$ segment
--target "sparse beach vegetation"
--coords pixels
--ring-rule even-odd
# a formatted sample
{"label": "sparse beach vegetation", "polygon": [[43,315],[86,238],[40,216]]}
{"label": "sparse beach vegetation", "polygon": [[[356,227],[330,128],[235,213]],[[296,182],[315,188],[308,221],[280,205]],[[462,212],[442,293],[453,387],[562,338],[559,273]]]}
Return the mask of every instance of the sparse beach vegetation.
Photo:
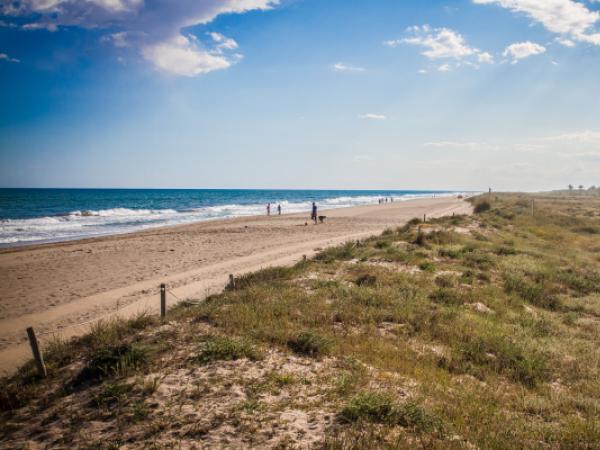
{"label": "sparse beach vegetation", "polygon": [[[501,448],[594,449],[600,441],[600,249],[597,231],[600,227],[600,199],[589,196],[498,194],[472,199],[477,215],[411,221],[378,236],[322,250],[316,257],[287,268],[271,268],[237,278],[235,287],[209,297],[206,301],[182,304],[171,310],[165,324],[148,315],[127,321],[101,322],[87,335],[68,342],[57,341],[45,349],[49,377],[40,380],[29,363],[13,376],[0,380],[0,448],[33,441],[57,447],[69,445],[85,448],[134,448],[146,445],[167,449],[196,442],[199,446],[352,449],[383,448]],[[529,205],[535,200],[534,216]]]}

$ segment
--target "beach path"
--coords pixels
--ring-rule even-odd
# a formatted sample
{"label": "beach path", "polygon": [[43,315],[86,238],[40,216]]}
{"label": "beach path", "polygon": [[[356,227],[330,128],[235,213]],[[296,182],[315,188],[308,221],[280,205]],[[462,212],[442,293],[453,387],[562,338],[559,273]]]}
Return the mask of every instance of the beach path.
{"label": "beach path", "polygon": [[155,313],[159,306],[159,284],[168,284],[168,303],[172,304],[181,299],[200,300],[224,287],[230,273],[239,274],[270,266],[294,264],[305,255],[310,257],[318,249],[382,232],[385,228],[400,226],[412,218],[471,213],[471,204],[453,197],[440,197],[324,211],[318,212],[327,216],[326,224],[314,225],[308,218],[309,213],[264,217],[248,217],[210,221],[101,238],[0,250],[0,372],[10,373],[31,356],[25,331],[28,326],[33,326],[40,338],[42,347],[53,337],[67,338],[85,333],[97,318],[114,316],[127,317],[146,311]]}

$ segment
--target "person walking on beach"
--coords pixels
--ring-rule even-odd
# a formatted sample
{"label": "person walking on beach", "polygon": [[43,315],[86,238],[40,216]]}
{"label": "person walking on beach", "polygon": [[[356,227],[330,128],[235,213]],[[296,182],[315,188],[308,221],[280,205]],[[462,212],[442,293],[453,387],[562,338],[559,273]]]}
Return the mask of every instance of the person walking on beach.
{"label": "person walking on beach", "polygon": [[271,207],[270,203],[268,203],[266,208],[267,210],[267,215],[270,216],[271,211]]}
{"label": "person walking on beach", "polygon": [[312,207],[311,218],[317,225],[317,218],[318,220],[317,213],[317,206],[315,202],[312,202]]}
{"label": "person walking on beach", "polygon": [[278,215],[281,215],[281,206],[279,203],[277,207]]}

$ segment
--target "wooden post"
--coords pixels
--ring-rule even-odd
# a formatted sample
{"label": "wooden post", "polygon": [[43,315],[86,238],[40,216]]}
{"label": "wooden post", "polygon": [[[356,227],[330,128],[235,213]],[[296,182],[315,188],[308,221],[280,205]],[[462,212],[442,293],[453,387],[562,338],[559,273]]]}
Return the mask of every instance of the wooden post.
{"label": "wooden post", "polygon": [[28,326],[27,332],[33,356],[37,369],[39,376],[43,378],[47,376],[46,368],[43,359],[42,355],[39,348],[37,339],[33,328]]}
{"label": "wooden post", "polygon": [[424,214],[423,219],[423,223],[426,223],[426,214]]}
{"label": "wooden post", "polygon": [[235,287],[235,279],[233,274],[229,274],[229,287],[230,289],[234,289]]}
{"label": "wooden post", "polygon": [[302,257],[303,262],[306,262],[307,260],[307,255],[304,254]]}
{"label": "wooden post", "polygon": [[164,283],[160,285],[160,313],[161,319],[164,319],[166,315],[166,286]]}
{"label": "wooden post", "polygon": [[536,200],[532,199],[531,204],[531,212],[532,216],[535,216],[535,201]]}

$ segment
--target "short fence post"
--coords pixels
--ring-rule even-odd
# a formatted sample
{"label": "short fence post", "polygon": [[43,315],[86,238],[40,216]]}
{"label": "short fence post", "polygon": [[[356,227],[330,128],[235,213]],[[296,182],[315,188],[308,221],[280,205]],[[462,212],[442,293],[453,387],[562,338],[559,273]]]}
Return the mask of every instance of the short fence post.
{"label": "short fence post", "polygon": [[164,283],[160,285],[160,293],[161,295],[160,300],[160,313],[161,319],[164,319],[166,315],[166,286]]}
{"label": "short fence post", "polygon": [[423,219],[423,223],[426,223],[426,214],[424,214]]}
{"label": "short fence post", "polygon": [[531,204],[531,212],[532,216],[535,216],[535,201],[536,200],[532,199]]}
{"label": "short fence post", "polygon": [[235,287],[235,279],[233,274],[229,274],[229,287],[230,289],[234,289]]}
{"label": "short fence post", "polygon": [[28,326],[27,332],[33,356],[37,369],[38,373],[40,377],[45,378],[47,375],[46,369],[41,352],[40,352],[37,339],[33,328]]}
{"label": "short fence post", "polygon": [[306,262],[307,260],[307,255],[304,254],[302,257],[303,262]]}

